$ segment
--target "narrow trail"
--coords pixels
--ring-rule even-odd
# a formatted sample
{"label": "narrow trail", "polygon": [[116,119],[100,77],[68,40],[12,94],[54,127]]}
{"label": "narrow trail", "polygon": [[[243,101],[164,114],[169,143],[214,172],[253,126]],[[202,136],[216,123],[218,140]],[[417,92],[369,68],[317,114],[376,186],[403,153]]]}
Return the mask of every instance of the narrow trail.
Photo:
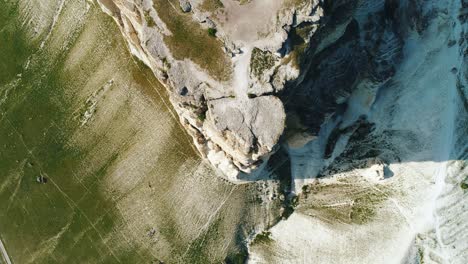
{"label": "narrow trail", "polygon": [[[439,215],[438,205],[438,199],[444,195],[444,189],[446,186],[446,180],[448,173],[449,162],[451,159],[451,154],[454,150],[454,139],[456,131],[456,119],[459,107],[459,104],[457,91],[454,85],[447,82],[444,86],[449,88],[447,105],[448,106],[444,114],[444,120],[447,120],[446,126],[441,130],[443,136],[440,149],[438,150],[441,160],[446,161],[441,163],[434,176],[434,180],[436,185],[436,196],[433,202],[433,215],[435,223],[435,227],[436,238],[441,248],[440,253],[444,259],[449,260],[450,258],[446,249],[446,245],[443,238],[443,232],[441,229],[442,225],[441,220],[441,215]],[[451,17],[455,18],[458,11],[458,6],[452,4],[450,8]],[[452,54],[456,61],[457,55],[457,51],[453,51]],[[455,19],[452,22],[453,24],[457,23]],[[458,67],[461,68],[461,61]]]}
{"label": "narrow trail", "polygon": [[0,249],[3,259],[6,263],[7,264],[12,264],[11,260],[2,241],[0,238]]}
{"label": "narrow trail", "polygon": [[234,91],[236,94],[236,98],[239,98],[243,100],[248,100],[248,93],[247,93],[249,81],[249,72],[248,72],[252,50],[253,49],[249,46],[242,48],[243,53],[239,55],[233,61],[235,65],[234,72]]}
{"label": "narrow trail", "polygon": [[54,15],[52,23],[48,31],[46,36],[41,43],[39,48],[41,51],[44,47],[46,43],[52,34],[60,15],[62,12],[65,2],[65,0],[61,0]]}

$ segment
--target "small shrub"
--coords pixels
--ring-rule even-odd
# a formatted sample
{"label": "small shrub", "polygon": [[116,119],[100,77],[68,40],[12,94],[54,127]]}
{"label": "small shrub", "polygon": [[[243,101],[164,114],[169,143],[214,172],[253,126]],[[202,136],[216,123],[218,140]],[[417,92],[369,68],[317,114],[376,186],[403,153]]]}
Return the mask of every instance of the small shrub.
{"label": "small shrub", "polygon": [[208,35],[212,37],[216,37],[217,30],[214,28],[208,28]]}
{"label": "small shrub", "polygon": [[205,122],[206,117],[206,113],[202,113],[198,115],[198,119],[203,122],[204,120]]}
{"label": "small shrub", "polygon": [[156,26],[156,24],[152,17],[151,18],[150,11],[145,11],[144,14],[145,19],[148,27],[152,27]]}
{"label": "small shrub", "polygon": [[463,181],[460,185],[462,189],[466,190],[467,188],[468,190],[468,183],[464,182]]}
{"label": "small shrub", "polygon": [[268,243],[272,241],[271,236],[271,232],[267,231],[262,231],[261,233],[257,234],[252,242],[252,244],[263,244]]}

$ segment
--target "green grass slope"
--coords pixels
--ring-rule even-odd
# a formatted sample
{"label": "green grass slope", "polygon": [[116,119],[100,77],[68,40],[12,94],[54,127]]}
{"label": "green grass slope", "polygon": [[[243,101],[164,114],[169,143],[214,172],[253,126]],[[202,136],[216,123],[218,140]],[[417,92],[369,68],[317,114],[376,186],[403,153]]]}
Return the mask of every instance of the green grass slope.
{"label": "green grass slope", "polygon": [[[42,4],[38,1],[16,1],[2,2],[0,10],[0,236],[13,263],[150,263],[162,260],[167,263],[218,263],[230,255],[234,259],[244,255],[240,240],[252,226],[263,222],[271,212],[257,203],[254,194],[255,184],[232,185],[215,176],[213,171],[201,161],[194,150],[190,139],[180,125],[163,88],[148,69],[135,61],[129,53],[114,22],[88,1],[65,1],[62,6],[59,0]],[[38,178],[46,179],[46,183],[37,183]]]}

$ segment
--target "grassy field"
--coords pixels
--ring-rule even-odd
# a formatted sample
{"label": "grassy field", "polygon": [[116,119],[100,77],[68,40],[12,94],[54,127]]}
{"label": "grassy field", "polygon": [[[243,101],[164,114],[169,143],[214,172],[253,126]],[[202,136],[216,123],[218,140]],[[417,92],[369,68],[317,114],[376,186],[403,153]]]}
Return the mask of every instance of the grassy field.
{"label": "grassy field", "polygon": [[[84,105],[81,90],[93,76],[92,72],[111,62],[111,55],[122,55],[125,51],[121,41],[114,36],[116,32],[110,20],[93,20],[114,29],[114,32],[95,32],[102,34],[89,46],[78,47],[90,28],[85,24],[73,26],[65,44],[61,39],[62,35],[51,35],[49,46],[64,45],[54,53],[47,48],[39,49],[37,41],[28,37],[16,18],[19,6],[11,3],[10,9],[2,9],[0,24],[1,31],[0,60],[1,74],[0,135],[0,230],[8,251],[15,263],[74,263],[93,262],[110,263],[134,261],[143,262],[151,256],[143,247],[133,251],[131,244],[127,244],[125,236],[118,228],[124,224],[115,207],[114,197],[106,197],[101,190],[102,186],[95,183],[101,181],[120,154],[109,147],[97,161],[92,153],[101,141],[111,140],[110,132],[88,133],[93,128],[80,126],[80,105]],[[96,145],[73,143],[73,136],[88,134],[95,138]],[[115,114],[115,118],[123,121],[131,117],[124,107],[130,103],[123,103]],[[72,66],[68,65],[72,55],[84,55],[79,60],[79,65]],[[128,60],[128,74],[142,75]],[[129,128],[122,127],[121,135],[127,140],[131,140]],[[62,13],[72,12],[74,7],[66,4]],[[37,182],[37,177],[44,177],[48,183],[42,184]],[[112,48],[116,54],[107,54],[107,48]],[[102,73],[100,79],[113,78]],[[76,54],[79,49],[90,54]],[[109,47],[99,46],[100,40]],[[187,148],[186,153],[192,156],[191,150]],[[113,128],[110,122],[102,124]],[[94,17],[92,12],[85,17]],[[179,137],[185,140],[181,131]],[[57,33],[62,29],[57,27]]]}
{"label": "grassy field", "polygon": [[[61,9],[58,0],[42,5],[29,1],[17,1],[2,3],[0,15],[0,235],[13,263],[157,263],[160,259],[167,263],[219,263],[227,257],[240,264],[245,256],[241,241],[254,225],[272,224],[278,205],[262,206],[256,202],[255,184],[233,185],[217,177],[210,167],[203,163],[194,150],[190,138],[180,125],[164,89],[156,80],[149,69],[136,62],[130,54],[114,22],[97,8],[86,1],[65,1]],[[37,179],[45,179],[46,183],[38,183]]]}

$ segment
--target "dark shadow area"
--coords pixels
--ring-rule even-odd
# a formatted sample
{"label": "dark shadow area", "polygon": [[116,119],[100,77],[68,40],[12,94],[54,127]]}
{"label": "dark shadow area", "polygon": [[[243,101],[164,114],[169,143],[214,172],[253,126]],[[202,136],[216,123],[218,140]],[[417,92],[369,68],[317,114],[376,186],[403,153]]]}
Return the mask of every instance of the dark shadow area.
{"label": "dark shadow area", "polygon": [[[325,16],[319,23],[319,27],[307,44],[300,30],[309,26],[303,23],[289,33],[289,39],[281,50],[285,54],[301,53],[299,64],[301,75],[296,81],[288,83],[280,97],[286,106],[287,118],[299,118],[302,127],[312,136],[318,136],[326,123],[338,122],[334,129],[325,136],[321,135],[325,145],[320,151],[324,160],[331,158],[339,141],[349,137],[347,145],[329,165],[324,167],[317,177],[322,177],[359,168],[364,168],[377,164],[384,165],[384,179],[392,178],[394,174],[389,168],[389,164],[417,161],[432,161],[437,162],[448,161],[441,155],[427,156],[427,159],[411,154],[426,151],[424,139],[413,130],[393,128],[382,130],[375,130],[375,125],[364,115],[343,128],[343,114],[350,108],[349,101],[352,93],[363,86],[376,91],[374,106],[383,99],[393,97],[398,100],[402,84],[394,83],[393,78],[403,63],[406,41],[410,35],[423,38],[432,22],[437,18],[433,14],[438,10],[427,11],[421,10],[422,3],[411,1],[383,0],[381,4],[354,0],[356,1],[322,1]],[[447,74],[456,74],[458,79],[457,89],[459,94],[461,108],[458,117],[454,117],[458,126],[457,135],[466,130],[466,123],[459,121],[467,119],[466,80],[467,76],[466,69],[456,71],[447,69]],[[466,147],[462,147],[464,153],[452,153],[448,159],[455,160],[466,159]],[[297,131],[297,126],[286,126],[285,136],[305,131]],[[462,42],[456,39],[448,42],[449,47]],[[467,141],[460,138],[458,144],[466,145]],[[393,108],[388,106],[389,116],[392,116]],[[282,141],[284,147],[287,137],[283,136]],[[467,49],[460,46],[461,54]],[[423,64],[426,57],[420,57]],[[421,120],[422,124],[431,120]],[[463,22],[464,17],[457,17]]]}

